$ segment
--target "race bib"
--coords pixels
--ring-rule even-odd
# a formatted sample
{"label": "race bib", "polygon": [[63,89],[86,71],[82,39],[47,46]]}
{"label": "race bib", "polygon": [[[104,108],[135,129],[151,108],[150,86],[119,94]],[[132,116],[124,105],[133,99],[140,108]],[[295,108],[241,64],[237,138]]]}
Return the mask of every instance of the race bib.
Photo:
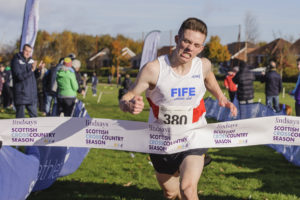
{"label": "race bib", "polygon": [[162,121],[165,124],[177,125],[181,125],[192,124],[193,116],[193,108],[188,106],[160,106],[159,108],[159,112],[158,119]]}

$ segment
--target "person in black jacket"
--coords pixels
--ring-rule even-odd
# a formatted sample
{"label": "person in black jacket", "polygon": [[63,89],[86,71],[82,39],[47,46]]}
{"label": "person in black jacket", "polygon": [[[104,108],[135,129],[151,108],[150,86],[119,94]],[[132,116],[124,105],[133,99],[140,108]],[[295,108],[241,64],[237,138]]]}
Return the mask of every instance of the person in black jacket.
{"label": "person in black jacket", "polygon": [[130,75],[128,74],[126,74],[124,79],[122,83],[122,88],[119,89],[119,93],[118,97],[119,101],[125,93],[126,94],[129,90],[133,84],[130,78]]}
{"label": "person in black jacket", "polygon": [[266,105],[278,112],[280,111],[279,102],[279,95],[282,89],[282,80],[280,76],[276,71],[276,65],[275,61],[271,61],[269,66],[269,70],[267,71],[266,75],[263,76],[261,82],[265,82],[265,87],[266,101]]}
{"label": "person in black jacket", "polygon": [[35,72],[37,65],[36,61],[31,58],[32,51],[32,47],[26,43],[23,47],[23,51],[16,54],[14,56],[11,63],[12,70],[13,84],[13,89],[14,101],[16,109],[16,118],[25,118],[25,106],[30,117],[37,117],[37,93],[36,76]]}
{"label": "person in black jacket", "polygon": [[[5,80],[4,75],[5,77],[4,70],[5,68],[3,64],[0,63],[0,104],[3,104],[4,105],[3,100],[4,102],[3,91],[2,93],[4,82],[5,84]],[[2,107],[5,108],[4,106]],[[1,111],[2,113],[2,110]]]}
{"label": "person in black jacket", "polygon": [[237,94],[237,98],[240,104],[244,104],[253,103],[254,93],[253,80],[254,82],[255,78],[254,74],[250,71],[248,66],[244,63],[243,62],[240,66],[240,70],[239,71],[233,79],[232,79],[234,83],[238,85]]}
{"label": "person in black jacket", "polygon": [[13,85],[12,74],[10,66],[7,66],[3,72],[4,77],[4,81],[2,93],[3,97],[3,107],[6,108],[13,108]]}
{"label": "person in black jacket", "polygon": [[2,70],[4,67],[4,65],[3,67],[1,63],[0,66],[1,64],[0,69],[1,67],[0,76],[0,98],[2,98],[2,92],[4,81],[3,73],[1,73],[5,70],[2,71]]}

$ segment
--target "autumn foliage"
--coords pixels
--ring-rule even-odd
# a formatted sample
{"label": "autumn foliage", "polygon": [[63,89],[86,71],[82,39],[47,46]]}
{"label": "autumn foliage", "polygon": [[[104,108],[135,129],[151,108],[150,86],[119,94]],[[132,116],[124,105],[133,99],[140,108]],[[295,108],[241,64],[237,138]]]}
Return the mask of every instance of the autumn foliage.
{"label": "autumn foliage", "polygon": [[[142,53],[142,49],[143,41],[135,41],[122,35],[118,35],[115,37],[108,35],[95,36],[83,34],[80,34],[68,31],[64,31],[61,33],[51,33],[51,34],[46,31],[39,31],[37,36],[35,45],[34,50],[34,58],[38,60],[44,60],[44,62],[48,64],[53,63],[57,63],[60,58],[67,56],[71,53],[74,53],[81,62],[82,63],[82,67],[86,67],[86,60],[94,55],[103,48],[107,47],[111,52],[111,56],[114,63],[112,64],[116,65],[117,58],[120,57],[121,51],[122,48],[127,47],[137,54]],[[121,65],[129,62],[121,59],[119,61]]]}
{"label": "autumn foliage", "polygon": [[206,45],[203,53],[205,57],[206,57],[212,61],[214,63],[219,63],[230,60],[230,56],[231,56],[227,48],[227,46],[223,46],[221,43],[221,39],[217,36],[211,36],[210,40],[209,41]]}

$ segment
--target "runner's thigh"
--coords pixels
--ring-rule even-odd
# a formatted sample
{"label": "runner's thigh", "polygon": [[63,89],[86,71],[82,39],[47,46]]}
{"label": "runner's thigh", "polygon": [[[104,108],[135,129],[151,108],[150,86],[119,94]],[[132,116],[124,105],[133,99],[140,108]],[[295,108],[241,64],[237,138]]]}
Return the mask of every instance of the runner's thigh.
{"label": "runner's thigh", "polygon": [[204,163],[204,155],[187,155],[189,156],[185,157],[181,165],[180,166],[180,176],[182,180],[182,184],[186,184],[186,182],[192,183],[193,184],[197,184],[199,180],[203,169]]}

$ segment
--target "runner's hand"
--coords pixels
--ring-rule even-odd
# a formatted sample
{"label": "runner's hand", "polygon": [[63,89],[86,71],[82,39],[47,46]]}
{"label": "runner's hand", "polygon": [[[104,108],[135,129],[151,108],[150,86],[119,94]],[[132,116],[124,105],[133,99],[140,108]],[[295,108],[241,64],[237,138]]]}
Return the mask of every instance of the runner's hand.
{"label": "runner's hand", "polygon": [[141,96],[134,96],[131,100],[127,101],[129,100],[121,100],[120,102],[120,106],[121,110],[123,110],[125,112],[129,112],[133,114],[138,114],[143,110],[144,106],[143,97]]}
{"label": "runner's hand", "polygon": [[233,103],[227,100],[227,98],[223,98],[219,99],[219,104],[221,107],[225,107],[229,108],[231,113],[233,117],[236,117],[237,115],[237,109]]}
{"label": "runner's hand", "polygon": [[133,114],[139,114],[141,111],[142,113],[142,111],[144,107],[143,97],[141,96],[136,96],[130,100],[128,106],[128,112],[132,113]]}

